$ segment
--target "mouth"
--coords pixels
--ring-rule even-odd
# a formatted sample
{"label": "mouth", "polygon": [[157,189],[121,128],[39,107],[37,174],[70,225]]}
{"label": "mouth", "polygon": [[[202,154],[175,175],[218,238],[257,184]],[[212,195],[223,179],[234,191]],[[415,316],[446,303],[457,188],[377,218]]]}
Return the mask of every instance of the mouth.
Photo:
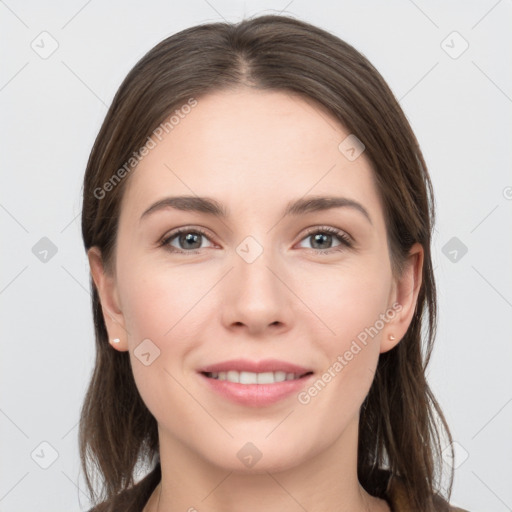
{"label": "mouth", "polygon": [[252,372],[246,371],[228,370],[230,371],[212,372],[200,372],[208,378],[217,380],[246,385],[257,384],[273,384],[286,381],[290,381],[302,379],[314,373],[311,370],[304,373],[297,373],[281,371],[270,372]]}
{"label": "mouth", "polygon": [[198,373],[208,389],[216,395],[222,398],[240,405],[251,407],[265,407],[286,399],[299,392],[315,374],[312,370],[298,365],[274,359],[269,359],[257,362],[248,360],[238,359],[210,365],[199,369]]}

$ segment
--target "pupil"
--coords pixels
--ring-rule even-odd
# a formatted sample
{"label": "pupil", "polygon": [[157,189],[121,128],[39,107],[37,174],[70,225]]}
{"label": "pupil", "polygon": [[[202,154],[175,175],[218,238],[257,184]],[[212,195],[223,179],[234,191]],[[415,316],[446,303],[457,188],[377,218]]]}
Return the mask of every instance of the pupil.
{"label": "pupil", "polygon": [[191,243],[193,245],[195,242],[197,245],[197,239],[202,235],[189,233],[186,234],[181,236],[181,243],[189,248],[200,248],[200,241],[198,246],[196,247],[191,247]]}
{"label": "pupil", "polygon": [[[314,236],[314,241],[313,246],[319,242],[325,242],[327,238],[327,241],[330,241],[329,240],[332,236],[333,235],[319,233],[315,235]],[[317,248],[326,248],[324,247],[314,247]]]}

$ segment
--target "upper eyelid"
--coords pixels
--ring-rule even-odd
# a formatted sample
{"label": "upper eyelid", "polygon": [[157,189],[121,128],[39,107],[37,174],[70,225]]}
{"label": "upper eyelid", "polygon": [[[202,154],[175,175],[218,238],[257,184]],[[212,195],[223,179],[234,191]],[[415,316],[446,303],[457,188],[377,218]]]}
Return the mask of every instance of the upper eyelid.
{"label": "upper eyelid", "polygon": [[318,226],[313,226],[309,228],[306,228],[306,232],[303,238],[317,232],[322,232],[323,230],[329,233],[334,235],[338,234],[338,236],[345,235],[353,242],[355,242],[354,238],[345,230],[331,226],[325,225],[316,225]]}

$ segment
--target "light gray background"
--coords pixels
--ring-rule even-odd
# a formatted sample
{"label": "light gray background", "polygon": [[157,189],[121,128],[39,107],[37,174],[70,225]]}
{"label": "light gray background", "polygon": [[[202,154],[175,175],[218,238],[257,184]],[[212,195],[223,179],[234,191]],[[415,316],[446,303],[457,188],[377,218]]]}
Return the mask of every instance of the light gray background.
{"label": "light gray background", "polygon": [[[282,11],[323,27],[355,46],[371,60],[393,89],[417,134],[434,182],[439,214],[434,249],[440,308],[440,325],[429,378],[449,421],[457,447],[453,503],[476,512],[503,512],[512,509],[512,345],[510,341],[512,302],[512,172],[512,132],[512,1],[455,2],[395,0],[390,2],[326,1],[260,1],[196,0],[188,2],[92,1],[0,1],[0,35],[4,50],[0,80],[2,178],[0,216],[3,237],[0,281],[1,325],[1,365],[0,434],[1,445],[0,512],[86,510],[88,505],[79,466],[77,439],[78,414],[93,364],[93,337],[87,265],[79,230],[81,180],[91,146],[110,102],[124,76],[152,46],[174,32],[205,21],[234,20],[257,13]],[[36,245],[41,238],[48,237],[57,248],[55,256]],[[38,53],[51,50],[51,37],[59,43],[56,51],[44,60]],[[460,56],[466,40],[470,47]]]}

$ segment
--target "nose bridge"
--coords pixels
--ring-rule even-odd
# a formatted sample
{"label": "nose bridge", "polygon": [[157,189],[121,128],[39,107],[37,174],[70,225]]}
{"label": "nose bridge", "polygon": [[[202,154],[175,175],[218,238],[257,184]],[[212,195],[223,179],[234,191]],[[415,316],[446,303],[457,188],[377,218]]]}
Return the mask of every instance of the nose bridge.
{"label": "nose bridge", "polygon": [[235,272],[241,292],[256,301],[260,298],[270,305],[270,300],[276,300],[278,295],[282,292],[274,274],[270,269],[279,266],[279,259],[275,250],[269,246],[269,241],[271,237],[266,237],[263,241],[261,235],[257,240],[254,236],[249,235],[236,247],[235,268]]}
{"label": "nose bridge", "polygon": [[265,241],[250,235],[243,239],[235,249],[233,264],[234,268],[229,281],[230,291],[227,295],[230,299],[224,304],[224,320],[230,325],[237,324],[245,324],[250,331],[257,331],[275,323],[289,323],[287,303],[288,304],[290,292],[277,276],[281,273],[280,257],[273,247],[266,247],[271,237],[265,237]]}

